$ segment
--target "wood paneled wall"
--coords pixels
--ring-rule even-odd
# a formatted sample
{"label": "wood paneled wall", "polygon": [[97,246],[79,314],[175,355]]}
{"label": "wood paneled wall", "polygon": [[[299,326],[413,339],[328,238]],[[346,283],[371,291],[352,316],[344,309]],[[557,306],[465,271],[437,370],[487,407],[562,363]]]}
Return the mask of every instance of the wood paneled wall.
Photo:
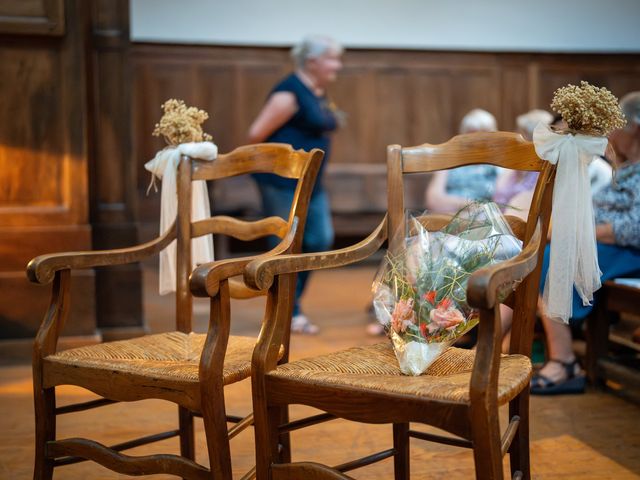
{"label": "wood paneled wall", "polygon": [[[0,341],[24,338],[29,343],[45,313],[50,289],[28,284],[24,270],[30,258],[43,253],[63,250],[83,250],[91,248],[91,229],[89,221],[88,182],[88,136],[86,102],[88,92],[86,82],[87,59],[85,53],[88,44],[83,24],[90,13],[85,3],[76,1],[56,2],[43,0],[30,2],[13,1],[2,5],[9,18],[3,17],[0,33],[0,167]],[[76,300],[65,335],[91,337],[96,335],[93,271],[83,271],[73,277],[72,294]],[[26,17],[47,16],[47,11],[51,12],[50,21],[54,31],[33,29]],[[10,348],[3,344],[1,357]]]}
{"label": "wood paneled wall", "polygon": [[[464,114],[472,108],[484,108],[495,114],[501,130],[514,130],[516,116],[533,108],[548,108],[555,89],[569,82],[577,83],[582,79],[610,88],[618,97],[629,91],[640,89],[640,55],[612,55],[497,53],[470,53],[378,50],[347,50],[344,59],[344,68],[336,84],[331,87],[330,95],[338,106],[348,114],[348,126],[336,134],[331,161],[344,164],[385,162],[386,145],[393,143],[407,145],[442,142],[454,135]],[[275,82],[290,70],[288,50],[267,48],[134,44],[133,51],[136,158],[140,165],[163,146],[160,140],[151,137],[151,132],[161,113],[160,104],[168,98],[180,98],[209,112],[211,116],[205,126],[223,152],[245,142],[248,128]],[[140,184],[149,176],[140,170]]]}
{"label": "wood paneled wall", "polygon": [[[384,164],[387,144],[411,145],[443,142],[456,134],[462,117],[472,108],[483,108],[495,114],[500,130],[515,130],[515,116],[534,108],[549,108],[554,90],[568,83],[577,83],[582,79],[610,88],[618,96],[633,90],[640,90],[640,55],[601,55],[443,52],[380,50],[346,50],[344,68],[329,94],[337,105],[348,114],[347,127],[336,133],[325,181],[330,197],[338,243],[364,237],[377,225],[386,206],[386,181]],[[150,176],[141,166],[165,145],[150,134],[161,113],[160,105],[168,98],[180,98],[209,112],[211,117],[204,126],[223,152],[246,142],[246,133],[273,85],[291,69],[287,49],[268,48],[134,44],[132,50],[134,77],[134,149],[138,165],[139,190],[143,193]],[[214,185],[213,190],[213,207],[230,212],[255,212],[260,202],[254,185],[247,179],[238,179],[233,185]],[[405,193],[405,202],[411,208],[424,209],[424,194],[429,178],[424,176],[410,176]],[[159,195],[142,195],[140,219],[153,225],[159,216]]]}
{"label": "wood paneled wall", "polygon": [[[0,361],[30,353],[32,338],[45,314],[51,288],[28,284],[24,269],[31,258],[44,253],[113,248],[137,243],[135,208],[136,191],[135,164],[131,159],[131,91],[129,51],[129,0],[7,0],[0,3],[0,199]],[[119,269],[84,270],[72,273],[71,317],[65,326],[63,344],[98,341],[101,335],[110,338],[142,332],[141,275],[138,266]]]}

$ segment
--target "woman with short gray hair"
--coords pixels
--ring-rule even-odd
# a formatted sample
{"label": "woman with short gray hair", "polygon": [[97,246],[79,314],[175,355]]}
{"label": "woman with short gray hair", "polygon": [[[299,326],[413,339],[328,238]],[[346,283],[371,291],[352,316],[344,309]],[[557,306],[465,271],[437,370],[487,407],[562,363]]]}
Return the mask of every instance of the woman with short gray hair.
{"label": "woman with short gray hair", "polygon": [[[251,126],[248,137],[251,143],[270,142],[291,144],[293,148],[308,151],[314,148],[322,149],[325,153],[310,201],[302,247],[303,252],[327,251],[332,245],[334,234],[328,197],[322,185],[323,172],[330,154],[331,134],[338,126],[338,113],[335,107],[327,98],[326,89],[335,80],[342,67],[341,56],[344,49],[334,40],[326,36],[314,35],[306,37],[292,49],[291,56],[296,70],[276,85],[271,91],[264,106]],[[287,218],[296,188],[296,181],[267,173],[253,175],[260,190],[265,215]],[[298,276],[291,328],[292,333],[316,334],[320,329],[310,322],[300,309],[300,300],[310,272],[300,272]],[[270,237],[269,242],[272,248],[277,244],[277,237]]]}

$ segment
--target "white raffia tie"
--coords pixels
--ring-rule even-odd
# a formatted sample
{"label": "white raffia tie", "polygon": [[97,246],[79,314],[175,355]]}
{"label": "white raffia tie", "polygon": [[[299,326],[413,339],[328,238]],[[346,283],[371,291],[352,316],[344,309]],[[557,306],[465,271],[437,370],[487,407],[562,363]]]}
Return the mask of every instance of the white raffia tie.
{"label": "white raffia tie", "polygon": [[[152,173],[152,185],[156,176],[162,180],[161,199],[160,235],[164,234],[171,226],[176,218],[177,212],[177,169],[182,155],[205,160],[214,160],[217,156],[218,150],[216,145],[210,142],[193,142],[168,147],[158,152],[154,159],[145,164],[145,169]],[[159,281],[159,291],[161,295],[176,291],[176,240],[160,252]],[[210,217],[210,207],[207,188],[205,181],[194,181],[192,185],[192,221],[198,221]],[[192,268],[199,264],[213,261],[213,242],[211,234],[192,239],[191,250]]]}
{"label": "white raffia tie", "polygon": [[536,152],[540,158],[557,165],[552,207],[552,226],[549,265],[543,296],[543,301],[547,316],[567,323],[572,315],[573,287],[575,287],[584,305],[589,305],[593,299],[593,294],[601,285],[600,277],[601,273],[598,265],[594,218],[588,170],[588,165],[595,156],[604,154],[608,140],[603,137],[555,133],[546,125],[538,124],[534,131],[533,138]]}

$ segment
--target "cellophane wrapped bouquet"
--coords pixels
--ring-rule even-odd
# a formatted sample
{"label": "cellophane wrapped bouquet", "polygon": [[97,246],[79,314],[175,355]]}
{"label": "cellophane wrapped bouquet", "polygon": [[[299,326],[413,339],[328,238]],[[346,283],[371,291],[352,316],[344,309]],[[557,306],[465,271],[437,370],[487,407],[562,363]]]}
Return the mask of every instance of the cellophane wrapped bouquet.
{"label": "cellophane wrapped bouquet", "polygon": [[[467,283],[471,274],[479,269],[515,256],[522,250],[522,243],[513,233],[497,205],[493,203],[471,203],[454,215],[448,225],[439,231],[429,232],[421,222],[422,215],[406,215],[405,231],[396,233],[403,236],[402,248],[397,251],[387,253],[372,285],[374,310],[377,318],[391,339],[402,373],[409,375],[420,375],[458,338],[476,325],[479,318],[478,312],[468,306],[466,297]],[[504,298],[509,293],[503,292]]]}

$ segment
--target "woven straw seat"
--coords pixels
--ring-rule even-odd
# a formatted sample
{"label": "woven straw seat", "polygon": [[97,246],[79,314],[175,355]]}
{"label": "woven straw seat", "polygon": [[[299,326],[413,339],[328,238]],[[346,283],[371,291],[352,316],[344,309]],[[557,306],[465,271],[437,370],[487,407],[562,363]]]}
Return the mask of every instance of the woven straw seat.
{"label": "woven straw seat", "polygon": [[[195,383],[199,381],[198,373],[199,361],[206,335],[194,333],[187,334],[175,331],[126,340],[110,342],[66,350],[45,358],[48,369],[56,364],[96,370],[108,370],[134,374],[146,378],[158,379],[190,383]],[[256,339],[248,337],[230,336],[224,363],[223,375],[225,385],[239,381],[250,376],[252,354]]]}
{"label": "woven straw seat", "polygon": [[[431,365],[423,375],[414,377],[401,374],[391,343],[381,343],[375,345],[351,348],[340,352],[291,362],[283,365],[268,374],[271,377],[287,378],[315,386],[331,385],[366,389],[460,403],[469,403],[469,383],[475,355],[474,351],[450,347]],[[512,399],[529,383],[532,370],[531,362],[527,357],[520,355],[506,355],[501,358],[498,386],[498,403],[502,405]]]}

